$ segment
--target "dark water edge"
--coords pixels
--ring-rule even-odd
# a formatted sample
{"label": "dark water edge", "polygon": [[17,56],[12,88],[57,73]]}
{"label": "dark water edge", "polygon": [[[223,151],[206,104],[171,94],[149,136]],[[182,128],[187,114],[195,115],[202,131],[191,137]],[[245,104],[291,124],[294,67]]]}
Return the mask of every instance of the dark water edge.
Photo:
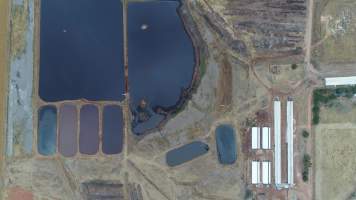
{"label": "dark water edge", "polygon": [[[146,135],[159,130],[172,118],[184,109],[188,102],[196,91],[199,85],[203,75],[200,70],[201,60],[201,56],[207,57],[209,53],[208,50],[207,45],[202,38],[201,34],[198,29],[196,23],[191,15],[189,10],[185,4],[179,0],[175,0],[179,2],[179,6],[176,10],[179,17],[183,25],[184,30],[191,41],[192,42],[194,57],[193,75],[189,86],[183,90],[178,100],[174,105],[167,107],[157,106],[152,108],[149,112],[156,114],[154,122],[148,122],[148,128],[144,128],[142,127],[136,128],[134,122],[132,124],[132,128],[133,132],[138,138],[142,138]],[[131,107],[132,112],[135,116],[135,109]],[[138,128],[140,132],[138,133],[134,130]],[[164,1],[176,1],[174,0],[161,0]],[[160,117],[160,120],[156,119]]]}
{"label": "dark water edge", "polygon": [[228,124],[224,124],[217,127],[215,132],[217,149],[220,164],[234,164],[237,158],[237,149],[235,131],[233,127]]}
{"label": "dark water edge", "polygon": [[208,145],[204,143],[199,141],[195,141],[195,142],[190,143],[177,148],[167,152],[166,157],[166,162],[168,166],[172,167],[177,166],[190,161],[205,154],[209,151],[209,147]]}
{"label": "dark water edge", "polygon": [[39,118],[38,123],[38,132],[37,145],[38,151],[41,155],[48,156],[52,155],[56,153],[57,143],[57,110],[55,106],[44,106],[39,109],[38,114]]}

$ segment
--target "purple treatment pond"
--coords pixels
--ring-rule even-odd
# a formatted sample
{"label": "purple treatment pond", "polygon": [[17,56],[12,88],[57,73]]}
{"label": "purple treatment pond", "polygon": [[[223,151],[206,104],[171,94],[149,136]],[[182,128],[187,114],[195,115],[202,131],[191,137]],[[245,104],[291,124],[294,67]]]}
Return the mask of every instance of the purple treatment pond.
{"label": "purple treatment pond", "polygon": [[77,122],[78,118],[77,113],[76,106],[67,104],[65,104],[60,107],[59,118],[59,150],[62,155],[68,157],[74,156],[76,154],[77,150]]}
{"label": "purple treatment pond", "polygon": [[105,154],[117,154],[121,152],[122,151],[123,141],[123,117],[122,110],[119,106],[111,105],[105,107],[103,113],[103,145],[102,149]]}
{"label": "purple treatment pond", "polygon": [[81,108],[80,115],[80,128],[79,147],[80,153],[91,155],[95,155],[98,151],[99,145],[99,114],[98,109],[96,106],[92,105],[85,105]]}
{"label": "purple treatment pond", "polygon": [[52,106],[44,106],[39,109],[38,132],[37,142],[38,144],[38,152],[43,155],[47,156],[52,155],[56,153],[56,146],[57,136],[56,132],[57,128],[57,112],[56,107]]}

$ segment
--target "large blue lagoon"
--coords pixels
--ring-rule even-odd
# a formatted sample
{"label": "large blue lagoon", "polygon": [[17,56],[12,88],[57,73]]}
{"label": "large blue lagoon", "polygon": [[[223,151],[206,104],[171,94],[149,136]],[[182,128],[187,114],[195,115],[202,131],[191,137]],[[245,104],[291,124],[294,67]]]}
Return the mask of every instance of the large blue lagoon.
{"label": "large blue lagoon", "polygon": [[46,101],[54,101],[80,99],[83,98],[91,100],[122,100],[124,91],[123,54],[123,38],[122,5],[120,0],[105,0],[105,2],[100,0],[41,0],[40,60],[40,71],[39,94],[42,99]]}
{"label": "large blue lagoon", "polygon": [[183,91],[189,87],[192,80],[195,60],[194,57],[194,50],[191,39],[185,30],[181,19],[177,11],[180,5],[179,1],[154,1],[150,2],[144,2],[130,3],[128,9],[128,26],[129,48],[129,78],[132,106],[135,118],[134,125],[134,133],[139,134],[147,129],[153,128],[163,119],[163,115],[157,113],[165,113],[165,111],[172,109],[178,101]]}

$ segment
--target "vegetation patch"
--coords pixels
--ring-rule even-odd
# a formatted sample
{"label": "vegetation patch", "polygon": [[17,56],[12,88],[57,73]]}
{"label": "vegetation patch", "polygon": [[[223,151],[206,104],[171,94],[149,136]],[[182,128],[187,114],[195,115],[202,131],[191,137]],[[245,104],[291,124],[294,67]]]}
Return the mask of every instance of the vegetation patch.
{"label": "vegetation patch", "polygon": [[352,98],[356,92],[356,86],[345,86],[347,87],[331,88],[333,89],[326,88],[314,90],[313,97],[313,109],[312,107],[313,115],[313,124],[316,125],[318,124],[320,120],[320,115],[319,117],[320,111],[320,107],[323,106],[330,106],[330,102],[340,97]]}
{"label": "vegetation patch", "polygon": [[312,165],[311,160],[311,158],[309,154],[305,154],[303,158],[303,166],[302,177],[304,182],[307,182],[309,178],[309,169]]}

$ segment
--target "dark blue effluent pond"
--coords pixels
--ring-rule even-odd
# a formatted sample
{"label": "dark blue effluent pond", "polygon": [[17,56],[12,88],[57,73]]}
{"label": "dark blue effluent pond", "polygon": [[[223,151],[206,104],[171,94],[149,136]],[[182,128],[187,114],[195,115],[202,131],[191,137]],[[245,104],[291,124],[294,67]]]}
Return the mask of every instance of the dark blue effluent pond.
{"label": "dark blue effluent pond", "polygon": [[103,140],[102,149],[105,154],[116,154],[121,152],[122,151],[123,141],[123,117],[122,110],[119,106],[111,105],[109,106],[105,106],[103,112]]}
{"label": "dark blue effluent pond", "polygon": [[[180,5],[179,1],[153,1],[149,2],[143,2],[129,3],[128,9],[129,69],[130,92],[135,119],[134,128],[141,123],[140,128],[133,131],[139,135],[140,131],[151,128],[162,120],[157,120],[160,116],[157,117],[156,107],[167,108],[173,106],[177,103],[183,90],[189,87],[192,80],[195,62],[194,57],[194,49],[191,40],[185,30],[177,11]],[[146,105],[138,109],[141,100],[145,100]],[[150,118],[155,122],[147,122]]]}
{"label": "dark blue effluent pond", "polygon": [[216,128],[216,142],[219,160],[221,164],[232,164],[236,161],[237,157],[237,150],[236,143],[235,132],[232,126],[230,125],[221,125]]}
{"label": "dark blue effluent pond", "polygon": [[123,40],[122,5],[120,0],[41,0],[40,47],[40,66],[39,95],[43,100],[48,101],[70,100],[83,98],[91,100],[122,100],[124,91],[123,52]]}
{"label": "dark blue effluent pond", "polygon": [[195,142],[190,143],[170,151],[166,154],[166,161],[169,166],[173,167],[184,163],[203,155],[209,151],[209,147],[208,145],[204,143],[199,141],[195,141]]}
{"label": "dark blue effluent pond", "polygon": [[57,109],[53,106],[44,106],[39,109],[39,113],[38,114],[39,118],[38,123],[38,138],[37,136],[38,152],[41,154],[46,156],[55,154],[56,153],[57,133],[56,135],[57,127]]}

